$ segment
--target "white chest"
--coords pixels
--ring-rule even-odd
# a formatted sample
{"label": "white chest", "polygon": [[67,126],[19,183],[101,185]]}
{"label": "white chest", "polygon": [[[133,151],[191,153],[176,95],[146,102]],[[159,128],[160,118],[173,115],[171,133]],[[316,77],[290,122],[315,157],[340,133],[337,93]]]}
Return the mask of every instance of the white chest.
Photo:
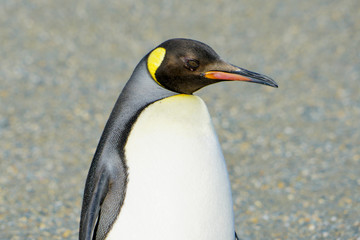
{"label": "white chest", "polygon": [[231,191],[225,162],[206,107],[202,100],[198,97],[186,95],[177,95],[154,103],[143,111],[133,127],[126,145],[125,150],[129,176],[125,200],[119,216],[112,229],[107,239],[155,239],[159,240],[166,239],[192,240],[211,239],[234,240],[234,233]]}

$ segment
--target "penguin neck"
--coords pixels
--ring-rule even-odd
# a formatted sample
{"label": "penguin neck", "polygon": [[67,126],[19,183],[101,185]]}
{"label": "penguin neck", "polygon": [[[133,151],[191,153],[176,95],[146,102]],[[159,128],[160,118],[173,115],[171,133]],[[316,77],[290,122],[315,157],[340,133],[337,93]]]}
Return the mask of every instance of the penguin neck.
{"label": "penguin neck", "polygon": [[[110,153],[118,152],[123,160],[123,150],[126,140],[131,128],[137,117],[146,106],[161,99],[178,94],[162,87],[153,80],[148,71],[146,63],[146,56],[138,64],[126,85],[118,98],[103,132],[95,157],[99,157],[105,153],[112,152]],[[111,149],[104,149],[105,147]]]}
{"label": "penguin neck", "polygon": [[119,98],[123,102],[130,101],[138,105],[144,104],[146,105],[161,99],[167,97],[178,94],[178,93],[166,89],[153,80],[147,68],[146,61],[147,57],[144,57],[139,63],[136,67],[132,75],[127,83],[124,88]]}

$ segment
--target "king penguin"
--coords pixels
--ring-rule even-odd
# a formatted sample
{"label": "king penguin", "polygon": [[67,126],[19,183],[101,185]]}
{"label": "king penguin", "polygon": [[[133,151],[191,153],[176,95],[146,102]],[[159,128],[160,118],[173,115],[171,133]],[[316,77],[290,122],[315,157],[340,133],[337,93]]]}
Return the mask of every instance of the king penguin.
{"label": "king penguin", "polygon": [[79,236],[79,240],[170,240],[231,240],[238,239],[235,232],[231,188],[225,161],[206,106],[201,98],[193,95],[194,92],[210,84],[225,81],[247,81],[277,87],[276,82],[268,77],[230,64],[221,59],[213,49],[201,42],[188,39],[170,39],[161,44],[150,52],[140,61],[120,95],[107,122],[91,164],[85,186],[81,215]]}

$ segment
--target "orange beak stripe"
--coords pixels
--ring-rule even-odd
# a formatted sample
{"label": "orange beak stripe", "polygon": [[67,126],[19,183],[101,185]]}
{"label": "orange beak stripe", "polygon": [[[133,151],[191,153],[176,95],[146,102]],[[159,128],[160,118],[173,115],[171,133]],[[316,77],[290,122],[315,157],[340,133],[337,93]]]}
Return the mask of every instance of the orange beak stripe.
{"label": "orange beak stripe", "polygon": [[204,76],[209,79],[227,80],[232,81],[251,81],[251,79],[247,77],[237,74],[224,72],[216,71],[208,71],[210,72],[206,72]]}

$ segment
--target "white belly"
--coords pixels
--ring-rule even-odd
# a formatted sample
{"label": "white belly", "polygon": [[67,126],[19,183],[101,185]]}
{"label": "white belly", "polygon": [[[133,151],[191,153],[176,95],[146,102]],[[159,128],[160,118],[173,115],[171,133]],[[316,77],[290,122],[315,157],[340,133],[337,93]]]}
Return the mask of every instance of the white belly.
{"label": "white belly", "polygon": [[125,148],[125,152],[128,168],[129,176],[125,200],[120,213],[107,238],[117,240],[137,240],[141,239],[158,240],[172,239],[177,240],[234,240],[234,226],[231,194],[231,190],[225,162],[205,104],[199,97],[187,95],[177,95],[159,101],[151,105],[142,112],[132,130]]}

